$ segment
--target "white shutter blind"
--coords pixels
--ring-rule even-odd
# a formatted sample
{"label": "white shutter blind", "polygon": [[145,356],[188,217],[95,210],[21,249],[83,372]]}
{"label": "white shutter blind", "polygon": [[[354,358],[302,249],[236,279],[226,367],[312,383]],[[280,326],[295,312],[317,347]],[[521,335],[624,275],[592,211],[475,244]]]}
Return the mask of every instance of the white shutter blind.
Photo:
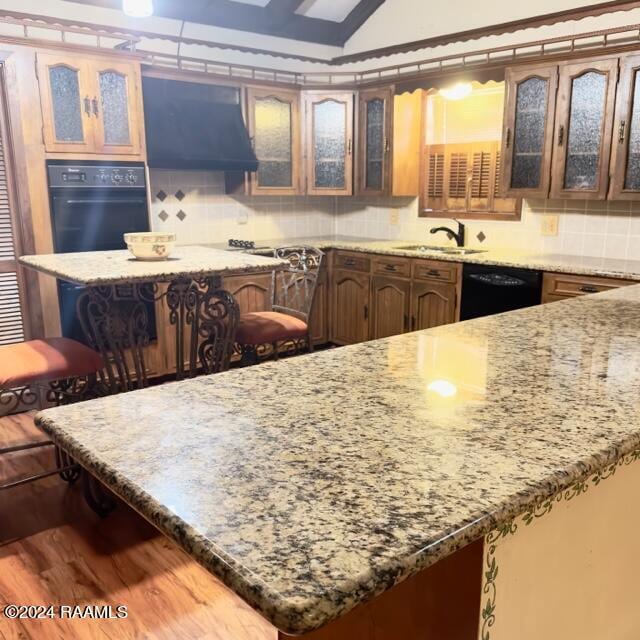
{"label": "white shutter blind", "polygon": [[[25,340],[24,329],[24,320],[22,310],[16,258],[16,236],[13,224],[7,172],[6,147],[4,137],[5,126],[0,126],[0,346]],[[0,117],[5,118],[5,112],[4,108],[0,108]]]}

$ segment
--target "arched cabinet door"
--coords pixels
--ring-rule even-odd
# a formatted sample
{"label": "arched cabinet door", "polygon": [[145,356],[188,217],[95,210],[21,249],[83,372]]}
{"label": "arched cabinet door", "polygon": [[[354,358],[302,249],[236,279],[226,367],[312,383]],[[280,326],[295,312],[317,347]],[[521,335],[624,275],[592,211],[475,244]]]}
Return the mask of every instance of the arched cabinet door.
{"label": "arched cabinet door", "polygon": [[422,330],[452,323],[456,321],[457,292],[454,284],[431,282],[413,282],[411,297],[411,331]]}
{"label": "arched cabinet door", "polygon": [[301,148],[300,137],[299,92],[280,89],[249,87],[247,91],[247,111],[249,131],[259,165],[258,171],[251,175],[250,190],[253,195],[296,195],[301,193]]}
{"label": "arched cabinet door", "polygon": [[81,57],[61,54],[37,54],[37,68],[40,90],[45,148],[49,152],[61,152],[92,153],[95,144],[92,111],[92,91],[87,72],[87,64]]}
{"label": "arched cabinet door", "polygon": [[312,195],[353,195],[353,164],[354,146],[353,142],[354,98],[353,93],[328,93],[306,92],[305,97],[305,135],[306,141],[305,152],[306,156],[305,161],[307,185],[307,194]]}
{"label": "arched cabinet door", "polygon": [[502,190],[504,195],[509,195],[546,198],[549,194],[551,166],[551,155],[558,75],[557,65],[540,65],[533,67],[508,69],[505,78],[505,108],[503,126],[502,151]]}
{"label": "arched cabinet door", "polygon": [[613,123],[613,116],[618,70],[618,58],[559,65],[560,72],[554,141],[551,194],[551,198],[603,199],[607,198]]}
{"label": "arched cabinet door", "polygon": [[411,284],[408,279],[393,278],[381,276],[374,276],[372,280],[371,293],[371,339],[378,339],[401,334],[409,330],[410,296]]}
{"label": "arched cabinet door", "polygon": [[91,63],[93,89],[92,96],[92,114],[96,129],[96,153],[127,155],[140,155],[142,146],[141,136],[142,104],[140,90],[141,85],[139,70],[135,64],[126,62],[104,61]]}

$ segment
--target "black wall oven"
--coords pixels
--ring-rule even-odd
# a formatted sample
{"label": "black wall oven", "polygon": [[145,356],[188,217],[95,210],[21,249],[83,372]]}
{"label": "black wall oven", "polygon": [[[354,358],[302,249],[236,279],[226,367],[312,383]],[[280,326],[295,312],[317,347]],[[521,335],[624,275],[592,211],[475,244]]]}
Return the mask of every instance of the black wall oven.
{"label": "black wall oven", "polygon": [[[54,247],[56,253],[126,249],[122,234],[129,232],[149,231],[149,218],[144,163],[116,163],[57,161],[48,161],[47,168]],[[84,287],[58,280],[59,301],[63,336],[85,341],[76,312],[76,302]],[[155,317],[153,304],[149,303],[151,337],[155,339]]]}

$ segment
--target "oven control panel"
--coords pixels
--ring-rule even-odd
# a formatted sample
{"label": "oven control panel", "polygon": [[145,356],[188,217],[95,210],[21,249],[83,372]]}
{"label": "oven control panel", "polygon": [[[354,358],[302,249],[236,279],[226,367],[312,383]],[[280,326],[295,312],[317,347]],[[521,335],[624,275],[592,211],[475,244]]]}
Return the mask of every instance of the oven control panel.
{"label": "oven control panel", "polygon": [[145,175],[145,170],[143,166],[120,165],[73,165],[49,164],[47,168],[50,188],[72,187],[76,188],[81,187],[94,188],[105,187],[112,188],[116,187],[129,188],[145,188],[146,184]]}

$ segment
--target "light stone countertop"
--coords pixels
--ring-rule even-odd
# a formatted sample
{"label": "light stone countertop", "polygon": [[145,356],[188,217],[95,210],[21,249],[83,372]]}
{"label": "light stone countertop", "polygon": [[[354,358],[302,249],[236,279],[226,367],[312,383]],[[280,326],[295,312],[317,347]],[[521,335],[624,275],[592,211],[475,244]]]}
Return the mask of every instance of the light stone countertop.
{"label": "light stone countertop", "polygon": [[75,458],[281,630],[290,633],[304,633],[328,623],[551,496],[640,448],[640,285],[536,307],[133,392],[41,412],[35,421]]}
{"label": "light stone countertop", "polygon": [[[507,249],[489,249],[482,253],[464,255],[446,254],[435,251],[425,252],[398,248],[419,244],[421,241],[401,240],[374,240],[363,238],[343,236],[320,236],[290,239],[271,239],[255,243],[263,247],[284,246],[288,244],[305,244],[322,249],[337,249],[400,256],[466,263],[524,268],[553,272],[629,279],[640,281],[640,260],[626,260],[566,255],[537,254]],[[221,242],[207,246],[224,249],[226,245]],[[423,243],[429,245],[436,244],[438,239],[428,239]],[[449,247],[456,246],[450,242]]]}
{"label": "light stone countertop", "polygon": [[248,272],[271,271],[287,264],[286,261],[244,253],[236,253],[200,246],[182,246],[176,248],[168,259],[161,261],[143,261],[135,259],[128,250],[104,251],[32,255],[19,257],[20,263],[24,266],[74,284],[90,286],[101,286],[126,283],[168,281],[183,277],[222,276],[239,274]]}

